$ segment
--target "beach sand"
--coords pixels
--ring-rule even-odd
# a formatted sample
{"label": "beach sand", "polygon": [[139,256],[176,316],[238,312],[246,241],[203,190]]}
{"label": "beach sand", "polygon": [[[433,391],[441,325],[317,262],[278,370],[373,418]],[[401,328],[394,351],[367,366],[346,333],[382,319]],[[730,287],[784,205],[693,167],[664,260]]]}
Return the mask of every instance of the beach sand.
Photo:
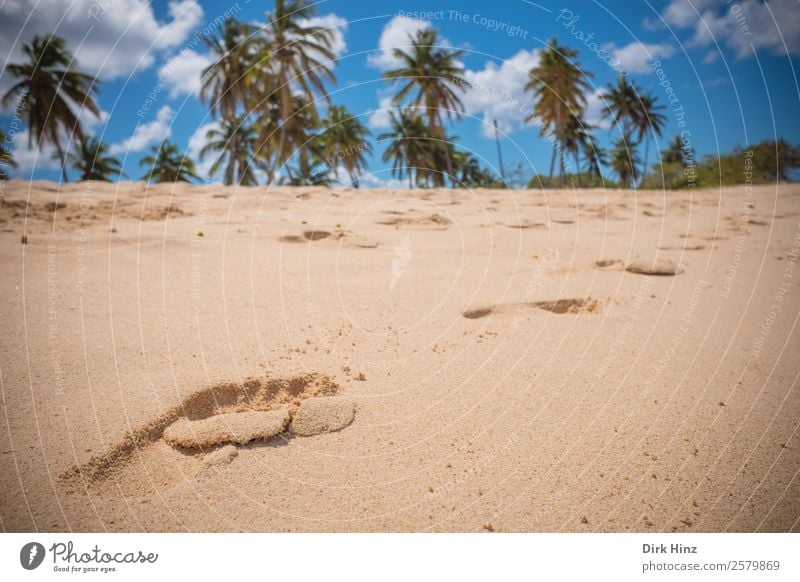
{"label": "beach sand", "polygon": [[[2,184],[0,246],[2,252],[0,369],[3,417],[0,433],[0,526],[5,531],[800,531],[800,331],[800,186],[789,185],[698,191],[329,190],[322,188],[227,188],[219,186],[24,182]],[[183,449],[165,441],[164,431],[174,423],[175,442],[188,442],[186,432],[206,421],[205,436],[237,431],[213,416],[249,413],[243,430],[278,436],[239,444],[241,431],[217,445]],[[271,409],[300,418],[296,435],[282,413],[263,431],[250,425]]]}

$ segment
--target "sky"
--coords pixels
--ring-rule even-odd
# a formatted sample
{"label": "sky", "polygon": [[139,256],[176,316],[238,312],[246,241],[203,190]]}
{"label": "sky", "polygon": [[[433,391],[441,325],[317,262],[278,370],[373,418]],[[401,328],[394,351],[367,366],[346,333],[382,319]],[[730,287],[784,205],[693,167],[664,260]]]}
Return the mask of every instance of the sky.
{"label": "sky", "polygon": [[[521,165],[524,175],[547,174],[552,146],[526,118],[534,103],[524,89],[530,69],[538,63],[540,49],[552,38],[579,51],[578,63],[593,75],[586,116],[605,147],[619,134],[602,115],[604,88],[623,73],[663,103],[667,122],[662,139],[650,147],[650,162],[676,133],[701,155],[729,152],[734,146],[781,137],[800,144],[800,85],[797,78],[800,53],[800,1],[780,0],[547,1],[509,0],[494,2],[464,0],[448,2],[405,0],[328,0],[317,2],[313,24],[332,29],[337,60],[332,67],[338,82],[328,88],[333,103],[343,105],[372,130],[373,151],[361,186],[403,187],[380,157],[387,144],[375,138],[385,131],[394,87],[381,76],[396,64],[391,49],[408,44],[409,35],[430,25],[438,31],[442,45],[465,51],[460,59],[471,87],[461,94],[465,116],[451,123],[447,133],[458,136],[458,146],[475,154],[487,168],[500,173],[493,123],[497,121],[505,168]],[[168,139],[197,159],[200,178],[214,183],[220,177],[207,174],[213,160],[198,158],[213,119],[197,96],[201,72],[210,61],[199,35],[217,33],[224,19],[233,17],[248,22],[262,22],[275,3],[271,0],[0,0],[0,94],[14,84],[5,65],[22,61],[21,46],[37,35],[54,33],[64,38],[78,68],[100,78],[100,119],[79,111],[87,131],[108,143],[130,179],[139,179],[145,173],[139,162],[152,146]],[[52,148],[29,149],[26,125],[12,105],[0,111],[0,126],[5,130],[19,166],[10,176],[28,179],[59,179],[58,164],[51,159]]]}

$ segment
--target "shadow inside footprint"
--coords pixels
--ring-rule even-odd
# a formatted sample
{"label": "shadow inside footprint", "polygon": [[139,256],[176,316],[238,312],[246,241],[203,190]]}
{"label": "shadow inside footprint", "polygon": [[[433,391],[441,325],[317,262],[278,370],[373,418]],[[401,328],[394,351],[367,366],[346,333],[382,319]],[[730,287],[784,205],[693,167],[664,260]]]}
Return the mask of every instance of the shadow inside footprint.
{"label": "shadow inside footprint", "polygon": [[303,236],[304,236],[306,240],[312,241],[321,240],[329,237],[331,234],[330,232],[318,230],[312,230],[303,232]]}
{"label": "shadow inside footprint", "polygon": [[558,314],[596,313],[602,310],[602,305],[598,300],[590,298],[575,298],[533,302],[517,303],[494,306],[476,308],[463,312],[462,316],[467,319],[479,319],[494,313],[500,313],[519,310],[521,308],[531,308],[538,309]]}
{"label": "shadow inside footprint", "polygon": [[487,316],[494,312],[494,308],[490,307],[484,307],[465,311],[462,314],[463,317],[469,319],[479,319]]}

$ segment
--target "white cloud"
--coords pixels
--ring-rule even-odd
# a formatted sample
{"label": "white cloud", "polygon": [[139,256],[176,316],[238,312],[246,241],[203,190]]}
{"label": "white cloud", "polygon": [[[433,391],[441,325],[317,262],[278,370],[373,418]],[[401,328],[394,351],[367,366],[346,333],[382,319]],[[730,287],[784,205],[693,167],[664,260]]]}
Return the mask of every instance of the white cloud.
{"label": "white cloud", "polygon": [[630,73],[638,73],[642,74],[651,73],[650,62],[656,60],[668,57],[674,54],[676,50],[674,46],[665,43],[659,44],[651,44],[634,41],[623,47],[619,48],[612,45],[609,49],[613,57],[614,61],[618,62],[621,68]]}
{"label": "white cloud", "polygon": [[206,136],[209,130],[219,128],[219,122],[210,122],[199,127],[193,134],[188,143],[187,154],[195,163],[196,171],[197,175],[206,183],[220,183],[221,173],[218,173],[216,180],[210,175],[210,169],[215,160],[214,156],[209,156],[204,159],[201,158],[200,153],[208,142]]}
{"label": "white cloud", "polygon": [[56,151],[54,147],[48,143],[40,148],[33,141],[31,149],[28,148],[29,131],[26,129],[15,134],[12,141],[12,147],[13,155],[18,167],[9,171],[12,176],[29,176],[33,171],[59,169],[61,163],[54,158]]}
{"label": "white cloud", "polygon": [[391,126],[390,112],[394,107],[391,96],[384,96],[379,99],[379,107],[372,111],[368,119],[368,125],[370,128],[378,130],[387,129]]}
{"label": "white cloud", "polygon": [[[382,178],[370,172],[365,173],[359,177],[359,185],[363,188],[376,188],[399,189],[408,189],[408,182],[405,180],[400,180],[392,177],[387,170]],[[340,184],[340,187],[352,187],[352,183],[347,179]]]}
{"label": "white cloud", "polygon": [[521,50],[509,59],[504,61],[498,66],[496,62],[490,60],[483,69],[478,71],[466,70],[464,76],[471,86],[461,97],[467,114],[474,115],[482,115],[484,123],[482,130],[485,136],[490,137],[494,136],[493,121],[497,120],[499,128],[506,133],[523,127],[525,117],[529,115],[532,109],[532,97],[524,90],[529,78],[529,71],[539,63],[538,50]]}
{"label": "white cloud", "polygon": [[187,49],[171,59],[159,69],[159,76],[169,88],[169,96],[173,98],[183,95],[195,95],[200,91],[202,71],[212,63],[212,58]]}
{"label": "white cloud", "polygon": [[[104,79],[127,76],[152,65],[159,51],[175,47],[184,42],[189,34],[202,20],[203,10],[196,0],[172,0],[167,7],[171,18],[169,22],[158,22],[148,0],[108,0],[102,3],[95,0],[16,0],[4,2],[0,22],[0,55],[6,55],[2,69],[8,63],[23,60],[22,43],[31,41],[34,35],[47,35],[53,33],[65,39],[68,48],[74,55],[78,66],[86,72]],[[12,80],[3,74],[0,78],[0,90],[10,87]]]}
{"label": "white cloud", "polygon": [[608,129],[611,125],[611,121],[603,116],[602,111],[607,103],[600,97],[605,93],[605,89],[598,88],[587,95],[587,101],[585,113],[586,123],[601,129]]}
{"label": "white cloud", "polygon": [[[398,48],[407,48],[410,44],[410,36],[413,37],[418,31],[423,30],[431,26],[431,22],[426,20],[418,20],[399,15],[392,18],[382,31],[379,41],[379,51],[368,56],[368,64],[382,70],[392,69],[400,65],[401,61],[394,56],[394,50]],[[446,44],[445,40],[441,38],[442,44]]]}
{"label": "white cloud", "polygon": [[704,47],[716,42],[733,50],[739,59],[752,55],[753,50],[762,49],[776,55],[800,55],[800,11],[796,0],[741,0],[735,3],[730,3],[723,0],[672,0],[661,14],[666,23],[677,28],[692,29],[693,33],[690,44]]}
{"label": "white cloud", "polygon": [[[17,170],[11,170],[11,175],[28,175],[35,170],[59,169],[61,164],[54,157],[56,150],[49,142],[40,148],[33,142],[31,148],[28,147],[29,132],[27,128],[22,130],[18,129],[22,122],[15,119],[6,127],[7,139],[11,139],[14,158],[18,165]],[[104,110],[100,110],[100,115],[96,116],[87,109],[83,108],[76,113],[85,133],[90,135],[96,133],[105,124],[109,117],[109,113]],[[62,138],[62,144],[65,149],[70,150],[74,148],[76,137],[64,134]]]}
{"label": "white cloud", "polygon": [[344,33],[347,29],[348,23],[346,19],[333,13],[314,17],[301,21],[301,25],[321,27],[330,31],[332,38],[331,50],[337,58],[346,52],[347,48]]}
{"label": "white cloud", "polygon": [[168,106],[164,106],[156,113],[156,118],[152,121],[137,125],[132,135],[120,143],[112,144],[109,149],[110,153],[114,155],[125,154],[144,150],[149,145],[155,143],[159,143],[171,136],[171,125],[174,115],[174,111]]}

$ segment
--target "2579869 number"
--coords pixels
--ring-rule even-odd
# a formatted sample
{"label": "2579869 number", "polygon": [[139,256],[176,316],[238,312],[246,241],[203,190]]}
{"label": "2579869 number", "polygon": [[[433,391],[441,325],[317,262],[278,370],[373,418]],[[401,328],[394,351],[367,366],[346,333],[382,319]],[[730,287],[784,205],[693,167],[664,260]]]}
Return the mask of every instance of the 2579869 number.
{"label": "2579869 number", "polygon": [[730,570],[733,571],[758,570],[765,571],[777,571],[780,567],[780,562],[776,560],[772,561],[766,560],[739,560],[730,562]]}

